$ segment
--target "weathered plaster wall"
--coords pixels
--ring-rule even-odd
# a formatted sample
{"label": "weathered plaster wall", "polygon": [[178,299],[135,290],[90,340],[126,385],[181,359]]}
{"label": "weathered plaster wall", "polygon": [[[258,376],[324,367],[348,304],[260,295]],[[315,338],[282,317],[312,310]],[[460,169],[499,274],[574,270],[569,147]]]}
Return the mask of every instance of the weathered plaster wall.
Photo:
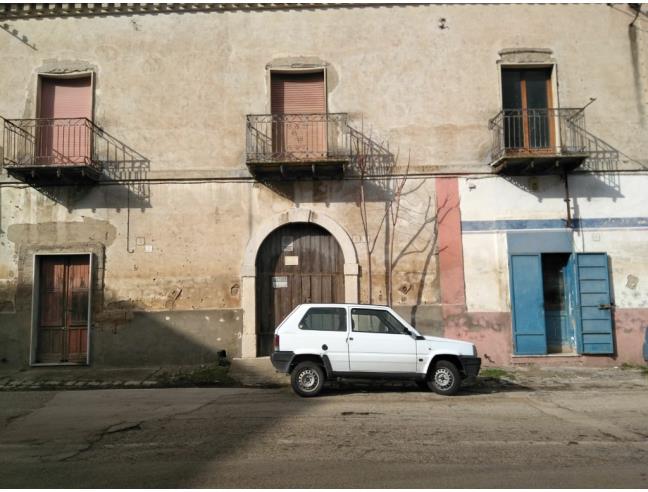
{"label": "weathered plaster wall", "polygon": [[[548,49],[558,66],[557,85],[561,106],[581,106],[596,96],[597,102],[587,108],[588,129],[623,152],[619,167],[647,165],[642,141],[635,137],[647,131],[641,109],[646,103],[644,34],[628,35],[628,15],[603,5],[422,5],[327,9],[62,18],[9,21],[34,48],[0,31],[0,54],[4,69],[0,78],[0,115],[9,118],[34,117],[37,103],[36,92],[38,73],[92,69],[95,73],[95,121],[142,156],[146,165],[136,170],[123,168],[113,175],[121,179],[137,177],[147,184],[115,183],[84,189],[51,189],[46,192],[12,186],[0,186],[0,344],[13,363],[27,361],[26,330],[30,297],[29,279],[21,281],[22,250],[91,243],[104,249],[103,293],[96,312],[93,357],[98,364],[128,364],[174,357],[168,349],[179,336],[188,361],[207,357],[224,348],[232,355],[240,353],[243,284],[240,270],[246,246],[266,217],[300,207],[336,220],[353,241],[360,266],[360,301],[387,302],[388,236],[395,229],[384,212],[395,183],[377,179],[365,182],[368,244],[361,219],[359,180],[321,181],[264,185],[251,180],[244,165],[245,114],[269,112],[268,69],[294,63],[327,65],[329,112],[349,112],[352,126],[387,148],[401,170],[409,161],[411,172],[487,172],[490,147],[488,120],[500,110],[499,51],[508,48],[532,47]],[[442,313],[435,224],[436,190],[433,176],[411,176],[405,186],[395,232],[394,303],[426,333],[451,335],[482,327],[479,337],[492,341],[497,354],[510,354],[510,338],[500,326],[509,326],[506,243],[503,233],[463,234],[467,311],[450,323]],[[461,220],[490,220],[494,218],[558,218],[565,211],[559,181],[543,177],[533,193],[500,178],[491,178],[460,181]],[[642,180],[631,175],[612,178],[572,178],[575,203],[582,217],[636,216],[646,209]],[[628,307],[644,307],[644,270],[630,260],[639,253],[643,236],[632,231],[599,237],[613,258],[616,290],[636,274],[637,288],[615,292]],[[372,250],[371,299],[368,274],[367,244]],[[502,24],[524,26],[520,30],[502,29]],[[228,320],[226,329],[215,318]]]}
{"label": "weathered plaster wall", "polygon": [[[648,323],[647,307],[648,303],[648,220],[648,198],[641,190],[648,186],[648,176],[645,172],[636,174],[576,175],[570,177],[571,210],[574,218],[581,220],[573,235],[573,250],[579,252],[606,252],[610,259],[612,296],[616,305],[614,323],[618,359],[607,359],[607,363],[618,363],[618,360],[638,363],[642,363],[641,346]],[[567,217],[564,199],[564,184],[556,177],[537,177],[533,178],[517,178],[510,182],[495,178],[462,180],[460,185],[462,215],[467,307],[469,313],[510,313],[510,296],[508,262],[507,233],[525,227],[544,229],[555,226]],[[495,352],[496,337],[489,336],[483,339],[482,345],[485,351]],[[510,347],[511,327],[510,320],[505,331]],[[502,353],[502,361],[510,360],[510,351]],[[591,363],[595,358],[587,358]]]}
{"label": "weathered plaster wall", "polygon": [[[501,109],[498,59],[503,48],[547,48],[558,65],[559,104],[563,107],[580,107],[596,96],[597,102],[587,109],[589,129],[636,160],[642,146],[626,128],[642,126],[640,110],[647,102],[645,93],[636,94],[635,72],[646,65],[640,54],[644,41],[641,33],[634,44],[628,34],[629,17],[622,12],[603,5],[424,5],[328,9],[92,17],[11,21],[11,25],[37,48],[33,50],[10,35],[0,37],[4,63],[13,68],[0,79],[0,92],[13,95],[0,101],[0,113],[8,117],[34,116],[37,73],[62,67],[96,66],[95,120],[156,164],[150,172],[173,171],[180,174],[195,170],[240,169],[243,163],[244,115],[269,111],[267,64],[306,60],[322,62],[331,67],[329,111],[350,113],[354,124],[382,140],[388,140],[402,158],[410,151],[413,165],[487,164],[491,138],[485,123]],[[503,23],[523,28],[502,30]]]}

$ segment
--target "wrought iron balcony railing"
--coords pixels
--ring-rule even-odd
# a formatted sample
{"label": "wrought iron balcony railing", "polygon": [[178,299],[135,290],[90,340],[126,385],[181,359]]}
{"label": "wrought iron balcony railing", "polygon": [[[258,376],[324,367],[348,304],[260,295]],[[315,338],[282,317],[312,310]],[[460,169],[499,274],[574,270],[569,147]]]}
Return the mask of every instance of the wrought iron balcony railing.
{"label": "wrought iron balcony railing", "polygon": [[246,160],[248,164],[287,164],[341,162],[349,161],[351,152],[348,122],[348,116],[344,113],[319,113],[315,114],[277,114],[247,115]]}
{"label": "wrought iron balcony railing", "polygon": [[539,109],[504,109],[489,121],[489,128],[492,133],[492,148],[491,155],[494,162],[506,156],[559,155],[569,155],[585,153],[588,147],[585,126],[584,110],[576,108],[543,108]]}
{"label": "wrought iron balcony railing", "polygon": [[111,156],[118,148],[111,139],[104,135],[103,130],[86,118],[39,118],[37,119],[20,119],[4,120],[3,143],[4,149],[3,164],[5,168],[18,173],[37,169],[44,172],[50,169],[80,169],[85,173],[97,176],[101,174],[104,163],[115,159]]}

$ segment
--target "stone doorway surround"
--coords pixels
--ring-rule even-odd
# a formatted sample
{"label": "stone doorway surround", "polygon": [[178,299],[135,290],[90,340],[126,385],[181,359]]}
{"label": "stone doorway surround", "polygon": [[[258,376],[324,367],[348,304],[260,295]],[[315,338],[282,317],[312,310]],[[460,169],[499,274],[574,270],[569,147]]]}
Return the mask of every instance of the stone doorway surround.
{"label": "stone doorway surround", "polygon": [[276,229],[284,225],[292,223],[310,223],[318,225],[325,229],[336,239],[342,250],[344,258],[345,298],[345,303],[358,303],[358,286],[359,268],[355,246],[346,231],[335,221],[327,216],[308,209],[294,208],[285,212],[269,217],[252,233],[247,245],[241,270],[242,284],[242,295],[241,304],[243,312],[242,358],[256,357],[256,259],[258,251],[265,238]]}

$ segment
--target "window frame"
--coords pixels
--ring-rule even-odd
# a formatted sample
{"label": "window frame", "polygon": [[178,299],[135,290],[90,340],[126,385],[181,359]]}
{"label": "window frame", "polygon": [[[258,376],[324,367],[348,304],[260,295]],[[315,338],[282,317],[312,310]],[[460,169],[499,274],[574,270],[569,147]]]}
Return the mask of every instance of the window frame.
{"label": "window frame", "polygon": [[[322,306],[320,307],[310,307],[303,315],[297,324],[297,329],[304,332],[326,332],[345,333],[349,333],[349,325],[348,310],[343,307],[326,307]],[[303,328],[304,321],[309,315],[312,311],[321,310],[327,310],[325,309],[332,310],[342,311],[344,316],[344,320],[345,330],[333,330],[307,329]]]}
{"label": "window frame", "polygon": [[[411,336],[411,329],[404,324],[393,314],[389,310],[385,309],[375,308],[351,308],[349,315],[350,322],[351,328],[351,333],[366,333],[370,334],[393,335],[404,335]],[[360,331],[355,329],[355,324],[353,320],[354,311],[377,312],[385,313],[385,315],[390,316],[402,329],[400,333],[388,332]]]}

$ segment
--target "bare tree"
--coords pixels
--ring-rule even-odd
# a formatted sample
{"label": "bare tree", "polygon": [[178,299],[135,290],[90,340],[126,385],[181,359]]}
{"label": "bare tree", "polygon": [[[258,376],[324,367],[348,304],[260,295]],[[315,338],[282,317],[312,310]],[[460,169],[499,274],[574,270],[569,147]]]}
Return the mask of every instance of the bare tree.
{"label": "bare tree", "polygon": [[367,178],[371,170],[376,164],[384,166],[385,161],[390,162],[393,160],[388,149],[372,140],[364,135],[361,126],[361,131],[359,132],[351,128],[352,147],[355,152],[356,157],[355,161],[360,172],[359,205],[367,258],[368,293],[369,303],[373,303],[373,253],[379,236],[387,217],[388,211],[388,207],[384,212],[375,234],[370,234],[369,219],[367,208],[367,203],[366,190]]}

